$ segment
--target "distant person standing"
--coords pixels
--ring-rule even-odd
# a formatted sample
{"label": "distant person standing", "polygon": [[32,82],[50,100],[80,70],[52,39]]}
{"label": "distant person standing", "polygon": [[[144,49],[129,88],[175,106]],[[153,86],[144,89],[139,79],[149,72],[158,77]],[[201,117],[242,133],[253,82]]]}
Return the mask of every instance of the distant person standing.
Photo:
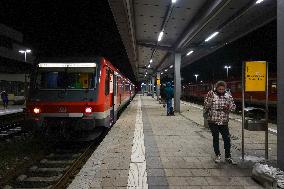
{"label": "distant person standing", "polygon": [[1,93],[1,98],[3,103],[4,109],[7,109],[8,107],[8,95],[6,91],[4,89]]}
{"label": "distant person standing", "polygon": [[165,94],[167,107],[167,116],[173,115],[172,99],[173,97],[173,90],[171,86],[171,83],[169,82],[167,82],[165,90]]}
{"label": "distant person standing", "polygon": [[230,93],[226,91],[226,83],[223,81],[218,81],[215,85],[215,90],[209,91],[205,99],[204,104],[204,111],[207,115],[208,124],[213,136],[213,146],[216,157],[214,162],[219,163],[221,160],[221,156],[219,148],[219,132],[221,133],[224,143],[225,155],[225,159],[227,163],[236,164],[231,157],[231,145],[229,129],[228,125],[229,119],[229,112],[235,110],[236,108],[233,98]]}

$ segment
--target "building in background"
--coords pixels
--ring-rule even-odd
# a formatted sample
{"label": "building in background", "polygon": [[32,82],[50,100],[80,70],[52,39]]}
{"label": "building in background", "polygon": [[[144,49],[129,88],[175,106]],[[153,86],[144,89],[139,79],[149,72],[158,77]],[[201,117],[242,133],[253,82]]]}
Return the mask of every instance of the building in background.
{"label": "building in background", "polygon": [[34,60],[34,57],[32,53],[26,54],[26,61],[25,58],[25,54],[18,52],[22,50],[30,49],[23,44],[23,34],[20,32],[0,23],[0,91],[5,90],[8,94],[9,100],[9,104],[20,104],[24,102],[24,97],[26,93],[29,80],[29,73],[31,69],[32,64]]}

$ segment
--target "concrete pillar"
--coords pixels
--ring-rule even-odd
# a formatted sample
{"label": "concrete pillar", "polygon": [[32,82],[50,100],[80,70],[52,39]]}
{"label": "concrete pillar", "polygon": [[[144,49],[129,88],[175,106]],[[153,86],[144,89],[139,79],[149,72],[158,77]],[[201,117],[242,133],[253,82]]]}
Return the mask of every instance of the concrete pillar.
{"label": "concrete pillar", "polygon": [[179,53],[175,53],[175,57],[174,70],[174,104],[175,112],[180,112],[180,104],[181,88],[181,76],[180,72],[181,58],[181,54]]}
{"label": "concrete pillar", "polygon": [[284,35],[283,37],[284,29],[284,1],[282,0],[277,0],[277,5],[278,3],[277,10],[277,42],[277,73],[277,92],[278,90],[277,101],[277,159],[278,167],[283,170],[284,170],[284,147],[283,149],[284,143],[284,116],[281,116],[284,111],[284,74],[283,76],[284,68],[284,64],[283,66],[284,58]]}
{"label": "concrete pillar", "polygon": [[151,94],[152,92],[152,86],[151,88],[152,84],[151,78],[150,77],[149,84],[149,90]]}
{"label": "concrete pillar", "polygon": [[154,91],[155,81],[155,77],[152,77],[152,98],[154,98]]}
{"label": "concrete pillar", "polygon": [[157,99],[159,102],[160,92],[160,72],[157,72],[157,80],[156,91]]}

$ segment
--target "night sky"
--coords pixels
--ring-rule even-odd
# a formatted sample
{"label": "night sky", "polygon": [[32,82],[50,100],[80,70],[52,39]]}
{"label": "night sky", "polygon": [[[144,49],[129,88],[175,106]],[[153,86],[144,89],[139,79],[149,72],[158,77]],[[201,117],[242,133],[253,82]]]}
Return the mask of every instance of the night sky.
{"label": "night sky", "polygon": [[241,79],[241,74],[242,62],[249,60],[263,60],[269,62],[269,69],[270,75],[276,74],[277,58],[277,24],[276,19],[260,28],[237,40],[232,43],[225,46],[216,51],[212,54],[201,59],[188,66],[181,71],[185,83],[192,82],[196,81],[194,74],[199,74],[198,80],[208,81],[209,80],[226,80],[226,69],[223,67],[226,65],[231,65],[232,69],[229,69],[229,79]]}
{"label": "night sky", "polygon": [[0,22],[21,32],[24,34],[24,45],[31,48],[35,54],[41,57],[57,57],[80,56],[91,56],[100,55],[109,59],[116,67],[134,82],[134,76],[129,63],[125,49],[123,45],[119,34],[107,0],[28,0],[0,0]]}
{"label": "night sky", "polygon": [[[24,34],[24,44],[32,49],[34,53],[40,57],[57,57],[80,56],[89,56],[100,55],[106,57],[121,71],[134,82],[134,76],[129,62],[123,45],[110,9],[107,0],[31,0],[27,1],[23,0],[0,0],[0,22],[21,32]],[[212,54],[188,66],[181,71],[184,82],[191,82],[195,81],[194,73],[200,74],[199,79],[204,81],[209,80],[225,79],[226,75],[226,71],[223,65],[231,65],[232,67],[229,72],[229,77],[240,78],[242,60],[266,60],[270,62],[270,72],[276,73],[276,51],[277,47],[276,36],[277,31],[276,20],[272,22],[254,31],[248,35],[218,50]]]}

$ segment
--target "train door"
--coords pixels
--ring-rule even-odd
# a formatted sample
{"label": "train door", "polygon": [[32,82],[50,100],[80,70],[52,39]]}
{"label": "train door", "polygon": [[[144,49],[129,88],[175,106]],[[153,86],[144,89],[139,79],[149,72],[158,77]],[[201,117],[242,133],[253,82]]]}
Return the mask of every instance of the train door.
{"label": "train door", "polygon": [[115,97],[114,90],[114,84],[115,84],[114,80],[114,76],[113,71],[111,71],[109,77],[110,97],[110,122],[111,126],[113,124],[115,120],[113,119],[115,119],[114,112],[114,95]]}

